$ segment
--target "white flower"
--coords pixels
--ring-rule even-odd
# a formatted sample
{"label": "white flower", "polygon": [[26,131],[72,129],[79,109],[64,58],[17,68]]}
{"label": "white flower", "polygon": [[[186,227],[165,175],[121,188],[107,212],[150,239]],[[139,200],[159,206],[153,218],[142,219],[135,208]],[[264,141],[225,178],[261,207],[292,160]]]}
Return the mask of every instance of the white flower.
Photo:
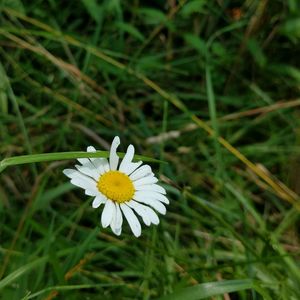
{"label": "white flower", "polygon": [[[110,151],[109,161],[105,158],[83,158],[77,159],[82,165],[75,165],[76,169],[66,169],[62,172],[71,179],[71,183],[84,189],[86,194],[95,197],[92,203],[92,208],[97,208],[104,204],[101,220],[102,226],[105,228],[109,226],[116,235],[120,235],[122,230],[123,213],[133,233],[138,238],[141,234],[141,226],[136,214],[141,217],[144,223],[148,226],[152,223],[156,225],[160,222],[156,212],[166,214],[166,209],[164,204],[169,204],[169,201],[165,195],[166,193],[165,189],[157,184],[158,180],[154,175],[149,165],[142,165],[142,161],[136,162],[132,162],[134,155],[134,146],[130,144],[123,159],[119,165],[119,158],[116,151],[120,143],[119,137],[115,137],[112,143]],[[95,147],[89,146],[86,152],[96,152]]]}

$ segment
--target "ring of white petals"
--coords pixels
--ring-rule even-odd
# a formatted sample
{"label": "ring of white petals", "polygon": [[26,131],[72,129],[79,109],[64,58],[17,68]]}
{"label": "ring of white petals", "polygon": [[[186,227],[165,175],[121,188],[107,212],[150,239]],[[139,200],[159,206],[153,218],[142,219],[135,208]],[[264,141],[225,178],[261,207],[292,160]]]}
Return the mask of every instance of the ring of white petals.
{"label": "ring of white petals", "polygon": [[[78,159],[81,165],[75,165],[76,169],[65,169],[63,173],[71,179],[71,183],[84,189],[86,194],[95,197],[92,204],[92,208],[98,208],[101,204],[105,204],[101,217],[101,223],[104,228],[110,226],[113,232],[117,235],[121,235],[123,219],[122,212],[128,222],[133,233],[137,238],[141,233],[141,226],[139,221],[135,214],[139,215],[147,226],[159,223],[159,219],[156,213],[166,214],[166,209],[164,204],[169,204],[169,201],[165,195],[166,190],[157,184],[158,180],[154,175],[149,165],[142,165],[142,161],[137,162],[133,162],[134,152],[134,146],[130,144],[123,159],[119,165],[119,157],[116,150],[120,143],[119,137],[115,137],[112,143],[110,151],[109,161],[105,158],[82,158]],[[89,146],[86,152],[96,152],[95,147]]]}

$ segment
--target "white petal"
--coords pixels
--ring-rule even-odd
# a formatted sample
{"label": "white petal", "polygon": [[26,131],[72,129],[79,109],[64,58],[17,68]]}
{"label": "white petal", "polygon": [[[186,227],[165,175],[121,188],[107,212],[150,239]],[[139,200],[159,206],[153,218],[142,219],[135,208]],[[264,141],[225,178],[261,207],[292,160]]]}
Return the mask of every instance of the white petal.
{"label": "white petal", "polygon": [[150,199],[152,200],[148,201],[148,205],[149,205],[153,208],[158,212],[161,214],[165,215],[166,213],[166,208],[161,202],[154,200]]}
{"label": "white petal", "polygon": [[159,193],[153,192],[153,196],[155,196],[155,200],[156,199],[166,204],[169,204],[170,202],[168,198],[164,195]]}
{"label": "white petal", "polygon": [[144,165],[142,166],[136,170],[129,176],[131,180],[133,180],[134,181],[146,176],[152,173],[152,170],[150,166],[148,165]]}
{"label": "white petal", "polygon": [[150,219],[152,224],[158,225],[159,223],[159,219],[157,215],[152,208],[145,206],[145,208]]}
{"label": "white petal", "polygon": [[166,190],[164,188],[157,184],[152,184],[148,185],[144,185],[137,187],[136,186],[136,190],[147,191],[157,192],[162,194],[166,194]]}
{"label": "white petal", "polygon": [[103,175],[104,173],[109,171],[110,167],[109,169],[109,164],[107,159],[105,158],[95,158],[92,163],[99,174],[99,175]]}
{"label": "white petal", "polygon": [[166,209],[165,207],[160,201],[149,198],[142,197],[134,195],[133,198],[135,200],[139,202],[144,203],[154,208],[155,210],[164,215],[166,213]]}
{"label": "white petal", "polygon": [[87,185],[87,186],[91,185],[96,187],[96,182],[91,178],[80,173],[79,174],[73,177],[71,181],[74,180],[78,180],[82,181],[82,183]]}
{"label": "white petal", "polygon": [[94,180],[88,176],[85,175],[78,171],[74,169],[67,169],[63,170],[63,173],[68,177],[72,179],[81,179],[86,181],[87,182],[91,183],[96,184],[95,180]]}
{"label": "white petal", "polygon": [[71,178],[71,179],[76,177],[76,174],[77,176],[79,172],[77,170],[73,169],[64,169],[63,172],[63,174],[70,178]]}
{"label": "white petal", "polygon": [[114,216],[114,217],[111,222],[111,228],[113,232],[117,235],[120,235],[122,230],[122,224],[123,220],[122,213],[120,209],[120,207],[118,203],[115,203],[116,208],[116,212]]}
{"label": "white petal", "polygon": [[83,174],[76,170],[72,169],[67,169],[63,170],[63,173],[70,178],[71,178],[71,183],[86,190],[90,190],[94,192],[92,193],[96,193],[98,190],[96,184],[96,182],[91,178]]}
{"label": "white petal", "polygon": [[130,174],[139,167],[142,163],[142,161],[136,162],[132,162],[132,160],[134,156],[134,147],[133,145],[129,145],[127,149],[126,153],[120,165],[119,170],[124,173],[128,175]]}
{"label": "white petal", "polygon": [[125,204],[123,203],[120,204],[121,209],[125,216],[132,231],[135,236],[138,237],[141,235],[141,226],[139,221],[133,212],[132,209]]}
{"label": "white petal", "polygon": [[89,162],[89,159],[87,158],[78,158],[77,160],[83,165]]}
{"label": "white petal", "polygon": [[136,187],[144,185],[151,184],[158,182],[158,179],[156,177],[152,176],[146,176],[148,177],[144,177],[139,179],[135,181],[133,181],[134,186]]}
{"label": "white petal", "polygon": [[[136,204],[143,207],[143,209],[147,215],[147,217],[150,221],[150,223],[157,225],[159,224],[159,219],[157,215],[153,209],[145,205],[139,203],[133,200],[126,202],[127,205],[132,207],[132,208],[136,207]],[[146,225],[148,225],[145,221],[143,217],[142,218]],[[136,212],[138,213],[137,210]]]}
{"label": "white petal", "polygon": [[82,165],[75,165],[76,169],[82,173],[90,177],[91,177],[97,181],[99,177],[99,173],[98,172],[95,168],[93,164],[90,161],[88,164]]}
{"label": "white petal", "polygon": [[151,220],[147,213],[146,209],[144,208],[147,207],[133,200],[126,202],[127,205],[133,209],[134,209],[137,214],[142,217],[143,220],[146,225],[149,226],[151,224]]}
{"label": "white petal", "polygon": [[122,227],[115,229],[115,232],[114,233],[119,236],[120,235],[122,231]]}
{"label": "white petal", "polygon": [[94,208],[98,208],[100,205],[105,203],[107,199],[105,196],[100,193],[95,197],[95,198],[92,203],[92,207]]}
{"label": "white petal", "polygon": [[134,156],[134,147],[133,145],[129,145],[127,149],[126,153],[120,165],[119,170],[122,172],[126,171],[128,167],[132,161],[132,160]]}
{"label": "white petal", "polygon": [[87,148],[87,152],[96,152],[97,150],[92,146],[88,146]]}
{"label": "white petal", "polygon": [[116,214],[118,218],[116,218],[116,226],[117,228],[121,228],[122,227],[123,219],[121,210],[119,204],[116,204],[116,206],[117,214]]}
{"label": "white petal", "polygon": [[115,219],[116,215],[116,203],[113,201],[112,200],[113,207],[111,220],[109,224],[111,225],[112,221]]}
{"label": "white petal", "polygon": [[139,167],[140,167],[143,162],[141,161],[137,162],[133,162],[129,163],[126,167],[126,170],[125,167],[123,172],[128,175],[129,175]]}
{"label": "white petal", "polygon": [[[95,153],[97,150],[92,146],[88,146],[87,148],[87,152],[90,153]],[[89,158],[89,160],[93,165],[94,160],[98,159],[96,158]]]}
{"label": "white petal", "polygon": [[166,204],[169,204],[169,201],[167,197],[166,196],[156,192],[140,190],[135,192],[136,197],[141,197],[153,199],[160,201]]}
{"label": "white petal", "polygon": [[114,202],[109,199],[108,199],[105,204],[102,214],[101,218],[101,222],[104,229],[105,228],[109,226],[114,215],[116,211],[116,208]]}
{"label": "white petal", "polygon": [[[76,159],[83,165],[86,165],[90,163],[91,161],[92,163],[94,159],[97,159],[95,158],[78,158],[80,159]],[[92,146],[88,146],[87,148],[87,152],[96,152],[96,149]]]}
{"label": "white petal", "polygon": [[100,193],[99,192],[98,190],[94,188],[95,189],[86,188],[85,190],[85,194],[89,196],[96,196]]}
{"label": "white petal", "polygon": [[[98,172],[98,173],[103,174],[108,171],[109,171],[109,167],[108,160],[105,158],[90,158],[90,160],[92,164]],[[96,150],[93,146],[89,146],[88,148],[87,146],[87,152],[96,152]]]}
{"label": "white petal", "polygon": [[96,197],[96,199],[95,197],[92,203],[92,207],[94,208],[98,208],[101,204],[101,203],[100,199]]}
{"label": "white petal", "polygon": [[118,146],[120,145],[120,140],[118,136],[117,136],[113,139],[112,144],[110,150],[110,155],[109,159],[110,167],[111,170],[116,170],[118,166],[119,158],[116,151]]}
{"label": "white petal", "polygon": [[98,190],[95,184],[92,184],[85,181],[79,178],[73,178],[71,181],[72,184],[81,188],[85,190],[86,191],[88,191],[88,195],[97,195],[98,191]]}

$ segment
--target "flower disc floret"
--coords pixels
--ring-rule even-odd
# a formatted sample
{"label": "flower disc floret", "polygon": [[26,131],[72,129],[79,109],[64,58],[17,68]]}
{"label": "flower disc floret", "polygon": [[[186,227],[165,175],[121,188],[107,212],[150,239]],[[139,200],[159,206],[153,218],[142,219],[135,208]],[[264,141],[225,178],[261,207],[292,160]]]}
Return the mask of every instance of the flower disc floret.
{"label": "flower disc floret", "polygon": [[119,203],[123,203],[131,200],[135,192],[134,186],[130,178],[125,174],[119,171],[109,171],[99,177],[97,184],[98,190],[107,197],[107,198]]}

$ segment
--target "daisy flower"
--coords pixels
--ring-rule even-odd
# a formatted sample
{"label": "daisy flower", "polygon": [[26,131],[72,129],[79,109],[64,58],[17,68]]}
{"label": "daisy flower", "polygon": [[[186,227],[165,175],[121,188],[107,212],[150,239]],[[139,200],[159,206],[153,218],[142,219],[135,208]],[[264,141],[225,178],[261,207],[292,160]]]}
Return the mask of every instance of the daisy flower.
{"label": "daisy flower", "polygon": [[[71,183],[85,190],[85,194],[91,196],[95,197],[92,203],[92,208],[97,208],[104,203],[104,207],[101,217],[101,223],[104,228],[110,226],[112,231],[117,235],[121,234],[124,215],[134,235],[138,238],[141,234],[141,225],[139,220],[136,215],[140,217],[147,226],[153,224],[157,225],[160,221],[156,213],[165,214],[166,212],[165,204],[169,204],[169,200],[165,197],[166,192],[164,188],[157,184],[158,180],[154,175],[149,165],[142,165],[143,161],[133,162],[134,152],[134,146],[130,144],[123,159],[119,164],[119,157],[117,153],[117,148],[120,144],[120,139],[116,136],[113,141],[110,150],[109,160],[105,158],[79,158],[78,160],[81,165],[75,165],[75,169],[67,169],[63,170],[64,174],[71,179]],[[86,152],[96,152],[95,147],[89,146]]]}

